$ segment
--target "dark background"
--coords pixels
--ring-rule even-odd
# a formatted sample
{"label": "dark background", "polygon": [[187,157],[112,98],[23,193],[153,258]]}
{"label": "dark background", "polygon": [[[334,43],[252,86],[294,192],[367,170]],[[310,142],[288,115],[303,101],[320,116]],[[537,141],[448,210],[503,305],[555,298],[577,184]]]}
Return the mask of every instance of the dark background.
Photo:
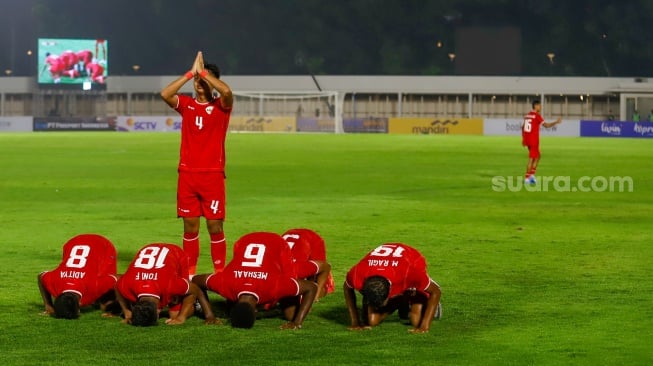
{"label": "dark background", "polygon": [[[224,74],[247,75],[329,74],[335,75],[453,75],[596,76],[648,76],[653,62],[653,0],[583,0],[566,1],[544,0],[184,0],[0,0],[0,76],[8,69],[16,76],[35,75],[36,38],[106,38],[109,44],[109,70],[114,75],[162,75],[181,74],[190,67],[197,51],[202,49],[206,60],[218,63]],[[551,62],[548,53],[555,54]],[[140,65],[137,72],[132,65]]]}

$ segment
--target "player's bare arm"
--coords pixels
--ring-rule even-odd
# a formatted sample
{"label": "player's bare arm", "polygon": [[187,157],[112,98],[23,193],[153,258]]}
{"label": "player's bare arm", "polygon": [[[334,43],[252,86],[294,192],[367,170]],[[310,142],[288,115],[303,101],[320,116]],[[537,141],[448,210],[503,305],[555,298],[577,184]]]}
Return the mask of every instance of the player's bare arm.
{"label": "player's bare arm", "polygon": [[429,330],[436,311],[438,305],[440,301],[441,294],[441,290],[439,286],[432,280],[429,286],[426,291],[429,295],[425,310],[420,322],[419,326],[408,331],[410,332],[415,333],[427,333]]}
{"label": "player's bare arm", "polygon": [[314,262],[318,264],[319,269],[318,270],[318,274],[316,278],[316,283],[318,287],[318,293],[315,301],[318,302],[321,297],[325,296],[325,285],[328,279],[331,270],[331,266],[328,262],[324,261],[319,261],[315,260]]}
{"label": "player's bare arm", "polygon": [[123,314],[124,318],[121,323],[127,324],[131,324],[132,313],[131,310],[128,305],[126,300],[118,290],[116,289],[115,291],[116,295],[116,299],[117,299],[121,307]]}
{"label": "player's bare arm", "polygon": [[[161,98],[172,108],[176,108],[178,103],[178,98],[177,94],[186,82],[191,80],[184,74],[163,88],[160,94]],[[198,53],[189,72],[194,76],[198,74],[197,67],[198,60],[201,56],[201,52]]]}
{"label": "player's bare arm", "polygon": [[554,122],[543,122],[542,124],[545,128],[549,128],[561,123],[563,119],[559,118]]}
{"label": "player's bare arm", "polygon": [[313,303],[317,294],[317,286],[314,282],[306,280],[297,280],[299,287],[300,296],[301,300],[300,304],[293,321],[287,323],[281,326],[281,329],[301,329],[302,324],[306,316],[310,310]]}
{"label": "player's bare arm", "polygon": [[42,314],[46,315],[50,315],[54,314],[54,306],[52,302],[52,298],[50,293],[45,289],[45,287],[42,282],[42,277],[43,273],[42,273],[37,276],[37,280],[39,288],[43,301],[45,309],[43,313]]}
{"label": "player's bare arm", "polygon": [[356,297],[355,290],[347,285],[346,281],[343,285],[343,288],[345,300],[347,306],[351,321],[351,326],[347,329],[352,330],[359,330],[372,329],[368,326],[362,326],[359,313],[356,303]]}
{"label": "player's bare arm", "polygon": [[207,297],[197,284],[191,283],[190,287],[192,292],[200,303],[205,319],[205,324],[214,324],[218,325],[222,322],[216,318],[213,312],[209,301]]}
{"label": "player's bare arm", "polygon": [[194,304],[197,298],[196,293],[201,292],[197,286],[192,281],[189,285],[189,289],[188,293],[184,295],[182,302],[181,310],[175,314],[174,312],[170,311],[170,319],[166,320],[166,325],[179,325],[184,323],[188,317],[192,315],[194,311]]}

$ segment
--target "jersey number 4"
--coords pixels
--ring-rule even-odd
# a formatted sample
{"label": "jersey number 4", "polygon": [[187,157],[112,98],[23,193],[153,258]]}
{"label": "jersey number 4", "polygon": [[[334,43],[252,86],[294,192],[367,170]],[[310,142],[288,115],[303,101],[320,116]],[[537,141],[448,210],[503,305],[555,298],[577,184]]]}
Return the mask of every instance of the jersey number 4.
{"label": "jersey number 4", "polygon": [[203,117],[201,116],[196,116],[195,119],[195,125],[201,130],[203,127]]}

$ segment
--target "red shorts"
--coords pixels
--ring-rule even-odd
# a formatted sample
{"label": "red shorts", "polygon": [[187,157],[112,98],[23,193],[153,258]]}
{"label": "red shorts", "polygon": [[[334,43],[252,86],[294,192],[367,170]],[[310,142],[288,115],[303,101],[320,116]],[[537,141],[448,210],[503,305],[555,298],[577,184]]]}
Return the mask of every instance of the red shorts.
{"label": "red shorts", "polygon": [[224,220],[225,216],[225,177],[223,172],[195,172],[179,171],[177,191],[177,213],[178,217],[198,217],[203,216],[207,219],[214,220]]}
{"label": "red shorts", "polygon": [[528,145],[524,145],[528,148],[529,152],[529,158],[535,159],[539,159],[540,157],[540,155],[539,144],[526,144]]}

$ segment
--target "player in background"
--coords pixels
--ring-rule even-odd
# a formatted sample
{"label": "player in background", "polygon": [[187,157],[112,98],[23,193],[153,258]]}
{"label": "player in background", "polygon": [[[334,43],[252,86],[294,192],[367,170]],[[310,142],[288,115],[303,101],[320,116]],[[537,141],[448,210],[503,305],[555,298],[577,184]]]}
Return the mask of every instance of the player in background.
{"label": "player in background", "polygon": [[230,313],[232,327],[243,328],[252,328],[256,318],[256,310],[257,306],[273,305],[280,304],[287,322],[280,329],[300,329],[305,318],[314,302],[317,291],[317,285],[311,281],[296,279],[291,258],[290,248],[284,239],[276,233],[264,232],[254,232],[243,236],[234,245],[233,257],[222,272],[211,274],[201,274],[193,277],[193,281],[201,288],[216,292],[227,300],[231,308]]}
{"label": "player in background", "polygon": [[107,61],[106,60],[107,58],[106,43],[105,39],[96,39],[95,50],[95,54],[98,59]]}
{"label": "player in background", "polygon": [[77,63],[81,65],[82,67],[83,68],[93,60],[93,52],[89,50],[81,50],[76,52],[77,59]]}
{"label": "player in background", "polygon": [[[199,239],[200,217],[204,215],[210,238],[210,250],[215,272],[223,270],[226,258],[226,241],[223,229],[223,223],[225,216],[225,142],[233,101],[233,96],[230,87],[220,79],[220,71],[216,65],[204,63],[202,53],[198,52],[191,69],[184,75],[172,82],[161,91],[161,98],[182,116],[180,158],[178,168],[177,201],[177,216],[183,218],[184,229],[183,246],[189,257],[191,276],[196,274],[200,248]],[[192,79],[196,98],[178,94],[182,86]],[[213,93],[214,88],[218,93],[217,98]]]}
{"label": "player in background", "polygon": [[104,71],[105,69],[100,63],[92,61],[85,66],[86,71],[86,75],[91,79],[91,81],[103,84],[105,81]]}
{"label": "player in background", "polygon": [[123,322],[137,326],[149,326],[158,324],[159,314],[163,308],[168,307],[170,317],[165,323],[171,325],[183,324],[187,318],[193,314],[195,301],[199,300],[205,315],[205,324],[213,324],[218,322],[212,314],[208,300],[200,289],[188,280],[188,259],[183,249],[173,244],[155,243],[144,246],[140,249],[116,285],[116,296],[121,306],[124,316]]}
{"label": "player in background", "polygon": [[326,258],[325,244],[323,238],[313,230],[302,228],[294,228],[287,231],[281,235],[288,244],[290,248],[297,278],[302,279],[307,279],[316,282],[318,289],[318,293],[316,297],[316,301],[334,291],[334,283],[331,271],[331,267]]}
{"label": "player in background", "polygon": [[534,100],[532,103],[532,109],[524,118],[522,125],[522,145],[528,148],[529,152],[529,157],[525,175],[525,183],[530,184],[536,184],[535,172],[540,159],[539,138],[540,126],[544,126],[546,128],[550,128],[562,122],[561,118],[559,118],[554,122],[546,123],[540,114],[541,110],[541,104],[539,100]]}
{"label": "player in background", "polygon": [[66,71],[66,66],[64,60],[57,55],[48,52],[44,55],[46,56],[43,68],[40,73],[41,75],[48,67],[52,79],[54,83],[60,83],[62,74]]}
{"label": "player in background", "polygon": [[58,58],[63,61],[64,65],[64,69],[67,70],[73,69],[75,64],[77,64],[78,60],[78,58],[75,52],[71,50],[62,51]]}
{"label": "player in background", "polygon": [[[440,298],[441,294],[440,286],[427,275],[425,259],[417,250],[405,244],[399,243],[386,243],[376,248],[359,261],[347,274],[344,286],[344,295],[351,321],[350,330],[368,329],[379,324],[389,315],[396,310],[402,311],[407,309],[410,322],[413,327],[410,331],[414,333],[424,333],[429,331],[432,320],[441,316]],[[356,301],[356,291],[360,292],[363,297],[361,314],[358,309]]]}
{"label": "player in background", "polygon": [[105,237],[95,234],[81,234],[70,239],[64,244],[62,261],[55,270],[41,272],[37,277],[38,284],[45,308],[44,314],[53,315],[59,318],[70,319],[75,319],[79,317],[81,307],[92,305],[98,302],[102,311],[106,311],[108,306],[114,302],[115,298],[113,289],[117,280],[116,271],[117,254],[114,245]]}

